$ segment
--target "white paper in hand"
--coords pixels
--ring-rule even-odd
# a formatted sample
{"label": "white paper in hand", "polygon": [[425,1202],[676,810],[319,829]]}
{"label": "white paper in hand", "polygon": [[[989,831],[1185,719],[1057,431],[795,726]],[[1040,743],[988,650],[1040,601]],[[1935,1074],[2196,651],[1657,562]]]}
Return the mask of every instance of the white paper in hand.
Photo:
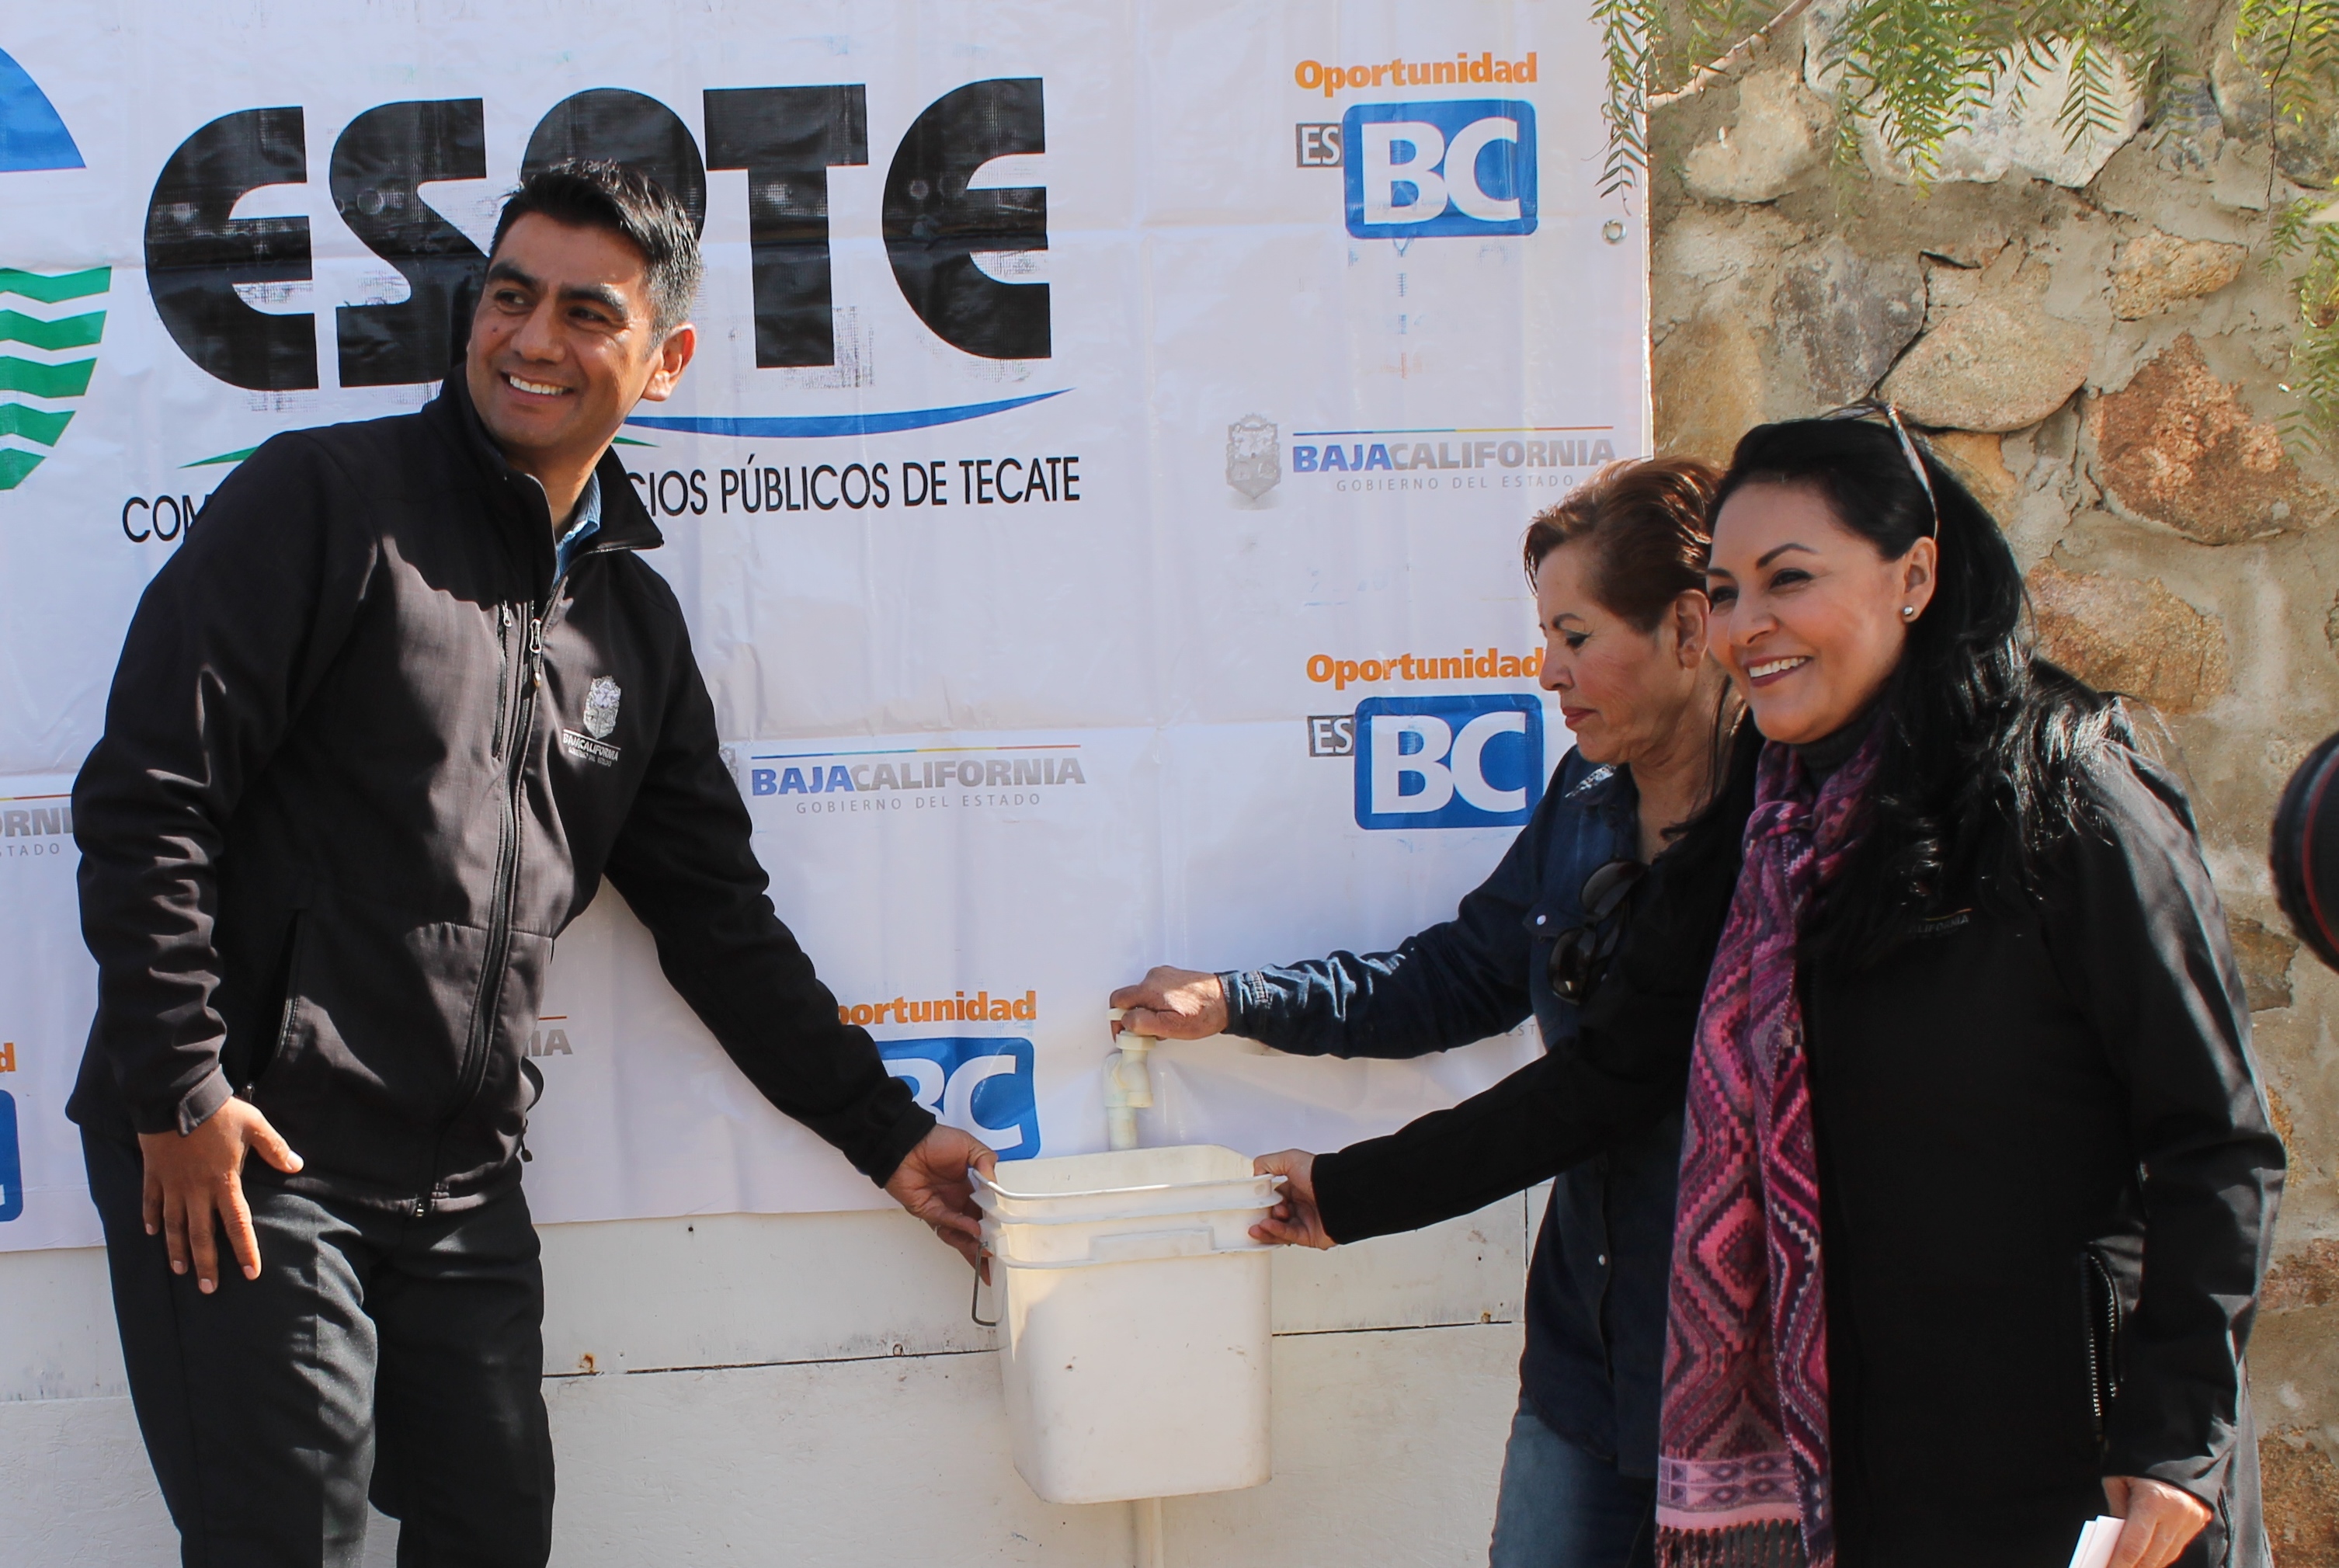
{"label": "white paper in hand", "polygon": [[2084,1526],[2068,1568],[2108,1568],[2116,1544],[2123,1528],[2123,1521],[2108,1516],[2099,1516]]}

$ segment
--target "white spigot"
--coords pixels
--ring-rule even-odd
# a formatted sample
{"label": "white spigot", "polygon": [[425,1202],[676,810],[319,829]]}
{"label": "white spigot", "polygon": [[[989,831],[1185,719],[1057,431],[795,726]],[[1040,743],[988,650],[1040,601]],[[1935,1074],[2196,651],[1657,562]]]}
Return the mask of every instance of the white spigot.
{"label": "white spigot", "polygon": [[[1153,1107],[1152,1090],[1146,1059],[1157,1038],[1140,1035],[1125,1027],[1117,1037],[1119,1049],[1107,1064],[1104,1089],[1109,1148],[1114,1151],[1139,1148],[1136,1110]],[[1113,1009],[1108,1013],[1110,1021],[1122,1021],[1124,1010]]]}

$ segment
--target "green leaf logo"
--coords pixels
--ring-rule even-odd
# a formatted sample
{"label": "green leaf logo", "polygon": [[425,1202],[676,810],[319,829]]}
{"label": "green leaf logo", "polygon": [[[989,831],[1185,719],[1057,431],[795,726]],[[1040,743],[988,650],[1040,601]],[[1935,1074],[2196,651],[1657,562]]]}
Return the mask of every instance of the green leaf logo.
{"label": "green leaf logo", "polygon": [[74,417],[73,404],[87,393],[104,323],[104,299],[110,288],[111,268],[103,266],[52,274],[0,267],[0,491],[15,488],[45,459]]}

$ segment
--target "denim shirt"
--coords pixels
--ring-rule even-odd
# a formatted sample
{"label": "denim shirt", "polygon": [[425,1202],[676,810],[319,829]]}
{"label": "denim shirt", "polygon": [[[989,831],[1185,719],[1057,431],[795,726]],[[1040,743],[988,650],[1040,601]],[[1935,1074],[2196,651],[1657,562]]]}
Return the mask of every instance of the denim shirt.
{"label": "denim shirt", "polygon": [[556,580],[565,577],[577,552],[600,527],[602,508],[598,475],[590,475],[572,514],[569,525],[556,543]]}
{"label": "denim shirt", "polygon": [[[1555,938],[1581,922],[1580,892],[1594,870],[1637,853],[1637,797],[1628,773],[1592,764],[1571,750],[1535,814],[1491,876],[1462,901],[1456,917],[1409,938],[1393,952],[1359,956],[1347,952],[1289,966],[1224,974],[1232,1032],[1293,1053],[1402,1059],[1453,1048],[1508,1031],[1533,1013],[1548,1050],[1564,1050],[1574,1036],[1576,1009],[1551,991],[1546,964]],[[1678,1109],[1644,1134],[1558,1177],[1529,1267],[1522,1385],[1534,1410],[1554,1431],[1633,1476],[1653,1476],[1682,1118]]]}

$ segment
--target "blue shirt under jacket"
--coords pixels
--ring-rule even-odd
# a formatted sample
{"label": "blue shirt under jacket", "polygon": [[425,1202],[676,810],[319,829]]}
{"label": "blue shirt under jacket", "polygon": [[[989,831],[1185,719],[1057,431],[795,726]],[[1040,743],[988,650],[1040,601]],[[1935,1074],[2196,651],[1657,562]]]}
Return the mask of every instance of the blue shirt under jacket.
{"label": "blue shirt under jacket", "polygon": [[[1360,956],[1343,952],[1323,960],[1224,975],[1232,1032],[1292,1053],[1402,1059],[1449,1049],[1510,1031],[1532,1012],[1548,1050],[1563,1049],[1574,1036],[1577,1010],[1553,993],[1545,967],[1554,938],[1581,922],[1580,892],[1595,869],[1637,853],[1636,793],[1626,771],[1594,764],[1571,749],[1534,815],[1489,878],[1462,900],[1456,917],[1410,937],[1395,951]],[[1552,1429],[1634,1476],[1654,1476],[1669,1263],[1682,1122],[1679,1109],[1643,1135],[1558,1177],[1530,1265],[1522,1383],[1536,1413]]]}

